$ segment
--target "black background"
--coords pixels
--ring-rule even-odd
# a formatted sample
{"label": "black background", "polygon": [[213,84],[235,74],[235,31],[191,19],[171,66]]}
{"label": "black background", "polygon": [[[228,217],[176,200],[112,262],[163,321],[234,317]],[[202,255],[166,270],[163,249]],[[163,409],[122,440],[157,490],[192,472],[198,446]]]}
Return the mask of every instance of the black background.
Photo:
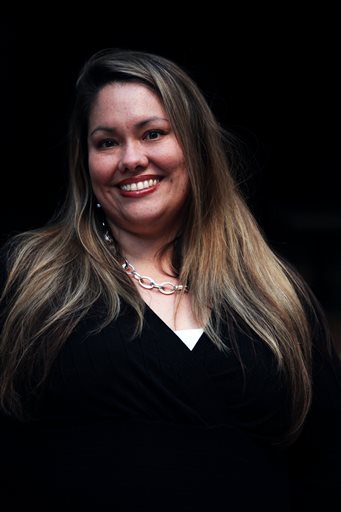
{"label": "black background", "polygon": [[185,68],[198,84],[222,125],[239,137],[245,158],[245,166],[240,182],[247,200],[271,246],[298,268],[312,288],[325,309],[335,336],[340,342],[341,306],[341,222],[340,179],[341,91],[341,45],[336,13],[325,7],[323,11],[291,11],[265,12],[223,13],[218,10],[195,12],[185,20],[180,10],[165,4],[142,5],[140,12],[130,4],[121,12],[104,5],[92,6],[95,15],[81,13],[77,16],[57,13],[53,8],[49,17],[42,12],[0,18],[1,94],[1,195],[0,208],[1,240],[20,230],[37,227],[47,221],[63,196],[66,180],[66,141],[68,122],[74,95],[74,84],[80,67],[93,52],[104,47],[119,47],[150,51],[170,58]]}

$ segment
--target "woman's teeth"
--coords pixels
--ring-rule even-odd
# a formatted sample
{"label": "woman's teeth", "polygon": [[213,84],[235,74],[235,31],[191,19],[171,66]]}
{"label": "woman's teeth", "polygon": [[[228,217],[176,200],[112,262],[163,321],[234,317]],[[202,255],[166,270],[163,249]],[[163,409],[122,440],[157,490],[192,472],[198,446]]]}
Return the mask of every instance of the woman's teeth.
{"label": "woman's teeth", "polygon": [[158,179],[148,179],[150,180],[146,180],[128,184],[120,185],[120,189],[126,191],[134,191],[146,189],[156,185],[160,180]]}

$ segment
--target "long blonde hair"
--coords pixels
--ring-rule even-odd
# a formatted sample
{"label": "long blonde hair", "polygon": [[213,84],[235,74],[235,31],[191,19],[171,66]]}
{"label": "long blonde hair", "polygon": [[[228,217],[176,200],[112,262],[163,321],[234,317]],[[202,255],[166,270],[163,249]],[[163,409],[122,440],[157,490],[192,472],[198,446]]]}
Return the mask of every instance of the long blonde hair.
{"label": "long blonde hair", "polygon": [[302,282],[269,247],[237,188],[231,172],[231,145],[229,137],[219,125],[198,87],[184,71],[167,59],[143,52],[108,49],[93,55],[85,65],[78,78],[75,104],[70,127],[70,187],[64,206],[56,217],[44,228],[19,235],[12,240],[8,260],[8,277],[2,298],[5,303],[5,313],[1,338],[1,378],[0,402],[4,411],[23,418],[24,410],[20,387],[23,383],[29,388],[39,387],[44,381],[58,352],[79,321],[98,299],[103,299],[107,307],[101,326],[108,324],[119,315],[122,300],[130,304],[136,312],[136,329],[141,332],[143,324],[143,301],[120,266],[119,247],[105,242],[90,183],[87,160],[87,137],[89,112],[99,90],[108,83],[133,81],[143,83],[158,95],[168,115],[184,153],[191,186],[187,216],[174,244],[174,266],[181,282],[190,283],[194,313],[199,320],[205,319],[208,307],[215,312],[206,327],[207,336],[220,348],[224,349],[223,332],[227,318],[241,321],[259,336],[275,355],[279,369],[286,374],[292,395],[292,433],[299,429],[309,408],[311,396],[311,343],[309,326],[301,299],[307,295]]}

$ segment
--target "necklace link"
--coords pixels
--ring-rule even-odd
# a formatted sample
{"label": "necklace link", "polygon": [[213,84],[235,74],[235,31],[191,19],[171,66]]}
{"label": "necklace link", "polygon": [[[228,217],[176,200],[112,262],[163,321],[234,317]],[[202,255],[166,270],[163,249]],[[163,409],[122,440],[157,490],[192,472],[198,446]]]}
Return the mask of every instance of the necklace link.
{"label": "necklace link", "polygon": [[128,275],[130,275],[137,280],[140,286],[146,289],[150,290],[154,288],[158,289],[162,294],[166,295],[170,295],[178,291],[184,290],[186,292],[188,291],[187,286],[183,285],[176,285],[170,282],[166,282],[158,283],[149,276],[142,275],[138,273],[133,265],[125,259],[122,267]]}

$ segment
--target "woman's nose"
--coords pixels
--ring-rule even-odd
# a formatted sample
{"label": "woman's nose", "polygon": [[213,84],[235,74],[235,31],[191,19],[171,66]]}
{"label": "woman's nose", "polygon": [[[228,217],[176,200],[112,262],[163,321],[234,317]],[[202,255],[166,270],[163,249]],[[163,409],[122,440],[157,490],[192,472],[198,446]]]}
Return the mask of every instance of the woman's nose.
{"label": "woman's nose", "polygon": [[122,146],[119,167],[120,172],[130,171],[131,172],[138,171],[147,167],[149,161],[144,149],[138,141],[136,142],[130,142]]}

